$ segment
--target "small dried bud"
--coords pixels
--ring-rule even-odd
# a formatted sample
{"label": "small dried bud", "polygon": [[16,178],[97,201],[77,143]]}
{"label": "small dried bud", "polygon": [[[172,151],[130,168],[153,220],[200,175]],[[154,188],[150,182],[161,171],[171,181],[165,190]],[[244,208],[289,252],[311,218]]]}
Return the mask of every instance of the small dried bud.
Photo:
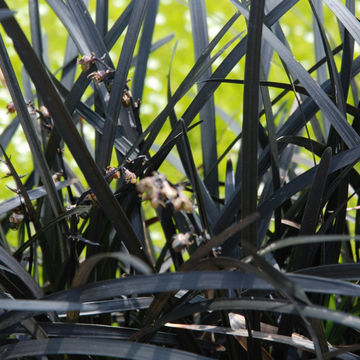
{"label": "small dried bud", "polygon": [[6,105],[7,111],[8,109],[7,114],[9,113],[12,114],[16,112],[16,110],[13,102],[10,102],[10,103]]}
{"label": "small dried bud", "polygon": [[131,92],[129,90],[125,90],[122,97],[122,101],[121,101],[123,106],[126,107],[130,107],[131,103]]}
{"label": "small dried bud", "polygon": [[110,72],[109,70],[101,70],[94,72],[90,74],[89,74],[87,78],[91,78],[97,85],[103,81],[107,76]]}
{"label": "small dried bud", "polygon": [[121,176],[121,174],[119,170],[115,170],[117,169],[115,167],[111,167],[109,165],[105,171],[107,175],[108,174],[111,173],[110,178],[113,179],[119,179]]}
{"label": "small dried bud", "polygon": [[40,109],[39,109],[42,114],[47,118],[51,117],[50,116],[50,114],[48,110],[45,106],[41,106]]}
{"label": "small dried bud", "polygon": [[[136,187],[137,191],[142,194],[146,191],[146,195],[143,198],[143,200],[150,200],[151,205],[155,210],[160,204],[164,207],[166,206],[165,204],[160,197],[161,197],[160,189],[157,185],[158,178],[154,176],[152,177],[147,177],[143,179],[140,180]],[[136,180],[133,176],[132,181]]]}
{"label": "small dried bud", "polygon": [[13,230],[17,230],[21,222],[24,218],[24,215],[20,214],[12,213],[8,215],[9,225],[9,227]]}
{"label": "small dried bud", "polygon": [[48,110],[45,106],[41,106],[41,107],[39,110],[34,108],[35,107],[28,107],[29,112],[30,114],[34,112],[38,114],[38,119],[40,119],[41,125],[46,129],[51,130],[52,128],[50,118],[50,114]]}
{"label": "small dried bud", "polygon": [[95,194],[93,193],[89,193],[91,194],[87,194],[87,196],[86,196],[88,200],[89,200],[93,203],[99,207],[100,207],[99,201],[98,200]]}
{"label": "small dried bud", "polygon": [[77,65],[81,65],[82,70],[85,71],[89,70],[92,63],[93,64],[95,61],[95,56],[93,55],[90,57],[86,55],[85,54],[82,58],[77,60]]}
{"label": "small dried bud", "polygon": [[135,174],[129,171],[128,169],[124,168],[123,169],[123,170],[125,174],[125,182],[128,183],[135,184],[137,183],[137,179]]}
{"label": "small dried bud", "polygon": [[172,236],[172,247],[175,252],[180,252],[185,249],[187,250],[189,247],[193,242],[193,241],[190,242],[189,240],[191,236],[191,233],[187,232],[186,234],[182,233],[176,234]]}

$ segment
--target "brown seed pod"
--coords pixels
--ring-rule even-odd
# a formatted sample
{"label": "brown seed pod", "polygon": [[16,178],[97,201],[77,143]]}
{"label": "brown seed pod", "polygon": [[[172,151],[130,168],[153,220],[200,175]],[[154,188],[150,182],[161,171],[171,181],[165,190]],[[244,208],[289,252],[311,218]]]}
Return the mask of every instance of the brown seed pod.
{"label": "brown seed pod", "polygon": [[123,106],[127,108],[128,107],[130,107],[131,103],[131,92],[129,90],[125,90],[123,94],[122,99],[121,101]]}
{"label": "brown seed pod", "polygon": [[10,103],[6,105],[6,106],[7,111],[8,109],[7,114],[9,113],[12,114],[16,112],[15,106],[13,102],[10,102]]}
{"label": "brown seed pod", "polygon": [[9,227],[13,230],[18,230],[19,224],[20,226],[21,221],[23,221],[24,217],[24,215],[15,213],[10,213],[9,215],[8,213]]}
{"label": "brown seed pod", "polygon": [[119,170],[115,170],[117,169],[115,167],[111,167],[109,165],[105,171],[107,175],[108,174],[111,173],[110,178],[111,179],[119,179],[121,176],[121,174]]}

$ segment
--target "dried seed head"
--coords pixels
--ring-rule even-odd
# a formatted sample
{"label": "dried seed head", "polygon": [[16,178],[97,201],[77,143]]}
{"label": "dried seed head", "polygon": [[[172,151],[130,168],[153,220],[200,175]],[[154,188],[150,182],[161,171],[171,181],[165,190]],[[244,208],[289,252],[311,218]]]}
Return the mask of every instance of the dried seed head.
{"label": "dried seed head", "polygon": [[91,65],[91,64],[95,63],[95,56],[93,55],[90,57],[86,55],[85,54],[82,58],[77,60],[77,65],[81,65],[82,70],[85,71],[89,70]]}
{"label": "dried seed head", "polygon": [[125,174],[125,182],[128,183],[135,184],[137,183],[137,179],[136,175],[128,170],[129,169],[123,168],[123,170]]}
{"label": "dried seed head", "polygon": [[8,109],[7,114],[9,113],[12,114],[16,112],[15,106],[13,102],[10,102],[10,103],[6,105],[6,106],[7,111]]}
{"label": "dried seed head", "polygon": [[21,222],[24,218],[24,215],[21,214],[11,213],[9,215],[8,213],[9,226],[11,229],[16,230],[17,230]]}
{"label": "dried seed head", "polygon": [[109,70],[101,70],[94,72],[90,74],[89,74],[87,78],[91,78],[97,85],[103,81],[107,76],[110,72]]}
{"label": "dried seed head", "polygon": [[178,190],[168,182],[163,174],[159,174],[154,171],[153,175],[142,179],[138,182],[136,189],[140,194],[146,193],[142,200],[150,200],[153,207],[156,208],[160,204],[165,207],[167,202],[171,201],[174,205],[176,211],[183,210],[189,212],[193,211],[191,202],[186,198],[180,190]]}
{"label": "dried seed head", "polygon": [[[165,207],[165,203],[162,201],[159,187],[156,184],[157,179],[154,177],[147,177],[145,178],[140,180],[136,187],[137,191],[142,194],[145,193],[147,194],[143,197],[143,200],[150,200],[151,205],[155,210],[159,205],[160,204]],[[134,181],[134,177],[132,180]]]}

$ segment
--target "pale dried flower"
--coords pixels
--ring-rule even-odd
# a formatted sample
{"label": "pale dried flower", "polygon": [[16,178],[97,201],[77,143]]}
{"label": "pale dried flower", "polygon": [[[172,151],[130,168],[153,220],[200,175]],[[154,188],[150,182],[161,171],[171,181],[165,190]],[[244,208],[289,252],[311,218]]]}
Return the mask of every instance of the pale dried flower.
{"label": "pale dried flower", "polygon": [[189,232],[185,233],[179,233],[172,236],[172,247],[175,252],[180,252],[185,249],[187,250],[189,247],[193,242],[194,241],[189,241],[191,237],[192,234]]}
{"label": "pale dried flower", "polygon": [[95,63],[95,57],[93,54],[91,57],[86,55],[85,54],[82,58],[77,60],[77,65],[81,65],[82,70],[85,71],[89,70],[91,65],[91,64]]}

